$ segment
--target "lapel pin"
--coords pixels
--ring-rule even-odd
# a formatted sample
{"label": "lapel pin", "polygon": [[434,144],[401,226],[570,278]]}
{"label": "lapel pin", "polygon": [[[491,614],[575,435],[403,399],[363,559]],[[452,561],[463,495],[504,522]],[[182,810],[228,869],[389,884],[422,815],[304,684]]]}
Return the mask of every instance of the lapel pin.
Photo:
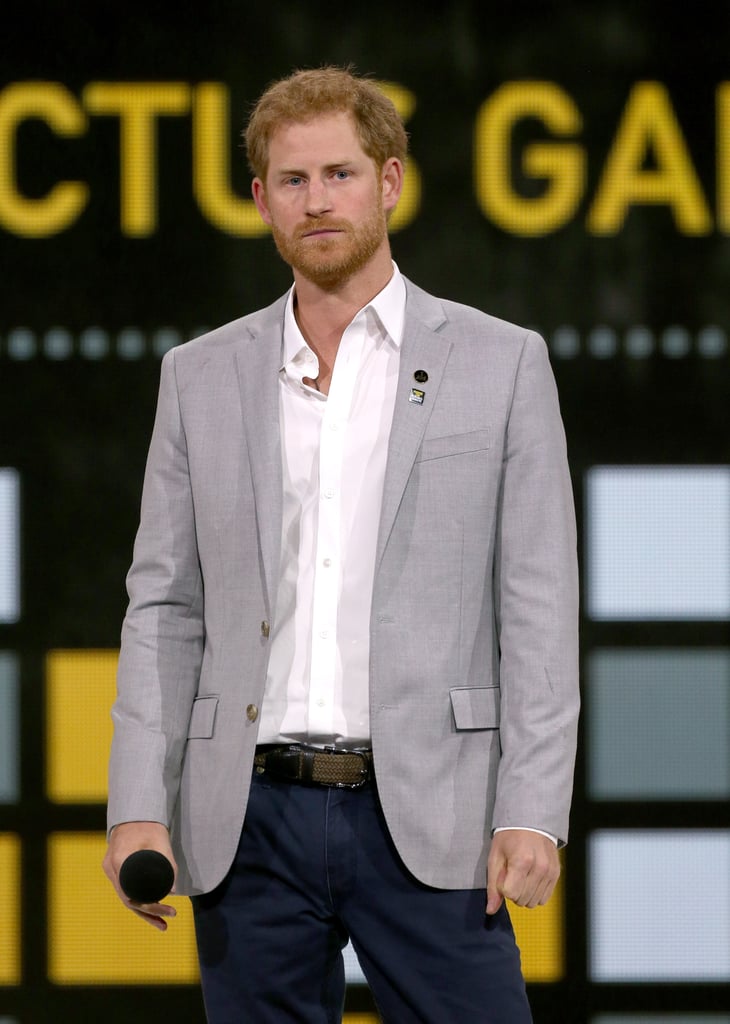
{"label": "lapel pin", "polygon": [[417,404],[423,404],[425,396],[425,392],[423,390],[412,388],[410,394],[409,398],[409,402]]}
{"label": "lapel pin", "polygon": [[426,371],[421,369],[415,371],[414,375],[414,379],[419,383],[425,383],[428,379],[428,375]]}

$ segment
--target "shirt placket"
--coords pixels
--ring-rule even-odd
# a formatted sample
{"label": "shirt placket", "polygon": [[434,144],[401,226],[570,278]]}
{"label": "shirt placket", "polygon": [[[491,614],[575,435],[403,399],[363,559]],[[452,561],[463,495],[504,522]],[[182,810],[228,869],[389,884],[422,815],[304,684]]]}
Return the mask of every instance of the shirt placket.
{"label": "shirt placket", "polygon": [[316,537],[311,645],[311,669],[309,703],[309,731],[312,735],[335,734],[342,729],[344,723],[335,721],[335,698],[339,668],[337,618],[338,601],[344,552],[343,547],[342,514],[347,483],[346,458],[347,427],[362,358],[365,335],[365,316],[362,312],[345,331],[340,344],[321,426],[319,460],[319,503]]}

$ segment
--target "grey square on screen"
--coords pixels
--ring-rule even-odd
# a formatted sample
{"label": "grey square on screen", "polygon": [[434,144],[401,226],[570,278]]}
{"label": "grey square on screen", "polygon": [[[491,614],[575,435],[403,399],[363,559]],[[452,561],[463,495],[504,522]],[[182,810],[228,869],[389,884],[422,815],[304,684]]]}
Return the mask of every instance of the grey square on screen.
{"label": "grey square on screen", "polygon": [[0,804],[9,804],[17,802],[19,798],[19,705],[17,657],[12,652],[0,651]]}
{"label": "grey square on screen", "polygon": [[730,648],[649,648],[645,649],[597,649],[589,655],[587,707],[589,773],[588,780],[589,796],[596,800],[728,799],[730,788]]}

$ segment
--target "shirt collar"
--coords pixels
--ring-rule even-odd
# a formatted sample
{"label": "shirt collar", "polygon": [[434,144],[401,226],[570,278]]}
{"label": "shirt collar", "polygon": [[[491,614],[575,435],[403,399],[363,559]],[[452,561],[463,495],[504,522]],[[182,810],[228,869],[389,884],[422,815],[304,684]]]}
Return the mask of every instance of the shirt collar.
{"label": "shirt collar", "polygon": [[[365,311],[373,311],[385,332],[397,349],[401,346],[405,317],[406,291],[404,279],[396,263],[392,261],[393,273],[386,286],[353,317],[353,321]],[[287,296],[284,318],[282,353],[282,369],[291,362],[308,346],[298,326],[294,313],[295,286],[293,284]]]}

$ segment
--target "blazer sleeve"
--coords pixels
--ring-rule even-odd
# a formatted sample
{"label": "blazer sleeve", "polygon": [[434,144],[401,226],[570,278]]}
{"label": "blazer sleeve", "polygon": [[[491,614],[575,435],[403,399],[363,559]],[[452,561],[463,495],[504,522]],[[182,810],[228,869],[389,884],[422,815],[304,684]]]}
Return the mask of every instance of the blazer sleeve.
{"label": "blazer sleeve", "polygon": [[569,809],[572,791],[579,704],[578,659],[578,577],[575,516],[565,437],[559,409],[557,392],[544,341],[534,333],[527,334],[517,367],[504,444],[502,486],[497,533],[494,586],[500,657],[501,714],[500,733],[502,749],[492,827],[533,827],[557,837],[561,845],[567,841]]}
{"label": "blazer sleeve", "polygon": [[146,468],[139,527],[135,543],[133,562],[127,578],[129,604],[123,625],[117,684],[117,697],[112,712],[114,730],[109,771],[108,827],[129,820],[159,821],[169,827],[178,792],[181,767],[192,704],[198,685],[203,651],[203,588],[196,541],[195,520],[184,425],[181,413],[173,349],[163,359],[157,410]]}

